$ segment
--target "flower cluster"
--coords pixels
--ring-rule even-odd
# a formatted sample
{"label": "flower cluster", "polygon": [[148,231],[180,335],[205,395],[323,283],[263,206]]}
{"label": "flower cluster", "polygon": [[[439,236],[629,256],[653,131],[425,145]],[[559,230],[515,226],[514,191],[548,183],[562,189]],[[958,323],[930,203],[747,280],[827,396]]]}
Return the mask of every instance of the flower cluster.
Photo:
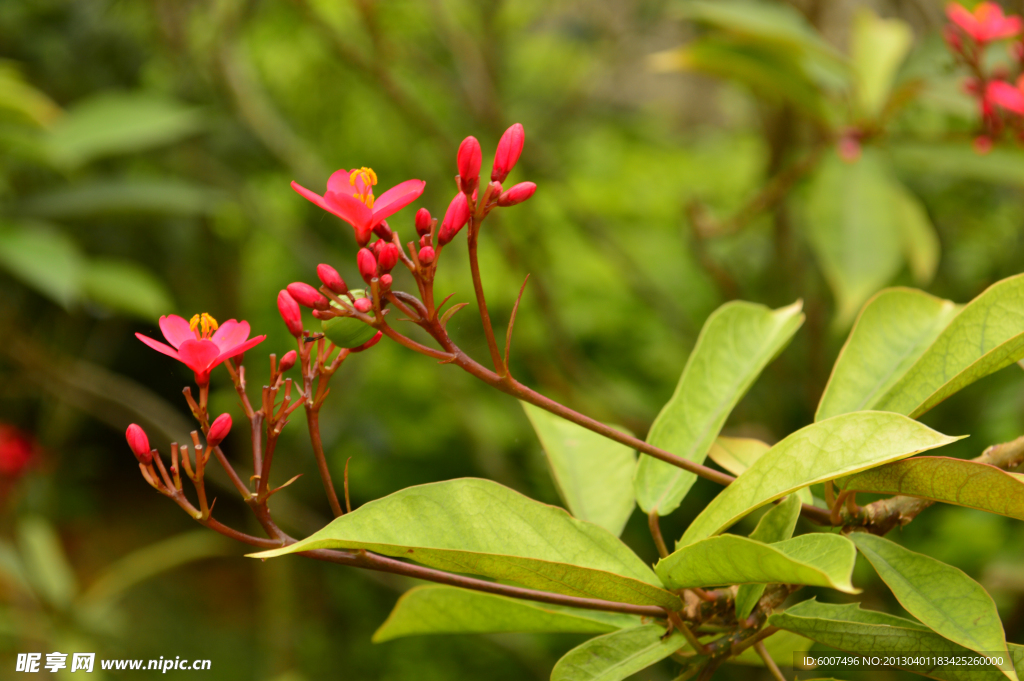
{"label": "flower cluster", "polygon": [[[465,138],[457,153],[457,191],[439,225],[424,207],[415,212],[414,225],[418,238],[408,243],[408,254],[386,220],[419,198],[426,184],[418,179],[406,180],[376,197],[377,174],[369,167],[336,171],[328,180],[325,193],[321,196],[293,182],[292,187],[302,196],[351,225],[359,247],[355,265],[366,288],[350,288],[334,266],[322,263],[316,268],[321,287],[293,281],[277,295],[278,310],[299,347],[279,359],[270,354],[270,379],[258,401],[250,402],[246,387],[244,353],[266,339],[263,335],[250,338],[250,324],[232,319],[220,324],[209,313],[195,314],[190,320],[174,315],[160,317],[159,326],[167,343],[136,333],[148,346],[185,364],[193,372],[199,393],[196,401],[189,387],[182,391],[200,428],[191,433],[191,446],[171,443],[168,467],[139,424],[130,425],[125,436],[145,480],[200,522],[230,536],[244,537],[213,520],[205,491],[204,468],[214,454],[273,539],[242,538],[258,545],[275,545],[283,536],[270,520],[266,500],[293,480],[273,489],[269,487],[270,465],[277,440],[292,414],[301,406],[305,409],[319,471],[335,516],[344,512],[333,487],[319,435],[318,416],[332,376],[349,354],[371,348],[385,335],[421,353],[451,361],[453,345],[444,332],[445,321],[463,305],[454,306],[440,318],[433,297],[433,281],[441,251],[469,225],[470,258],[477,286],[476,236],[484,219],[495,208],[512,206],[530,198],[537,186],[527,181],[503,190],[502,184],[518,162],[524,144],[524,129],[517,123],[504,133],[498,144],[489,183],[480,184],[482,149],[474,137]],[[207,408],[212,370],[225,365],[239,397],[253,435],[252,474],[248,486],[219,448],[233,425],[228,413],[213,419]],[[384,318],[391,304],[433,336],[445,350],[430,349],[391,329]],[[395,290],[392,272],[400,262],[410,269],[421,297]],[[322,334],[306,331],[300,308],[307,307],[321,324]],[[182,474],[193,483],[199,503],[194,506],[183,493]],[[296,381],[284,375],[297,364],[301,375]],[[493,333],[486,320],[489,343],[494,346]]]}
{"label": "flower cluster", "polygon": [[[297,337],[304,332],[299,306],[311,309],[314,317],[322,321],[324,331],[336,345],[358,351],[373,345],[382,337],[384,308],[395,301],[392,270],[401,262],[410,270],[424,298],[428,298],[441,250],[455,239],[468,223],[476,229],[494,208],[512,206],[529,199],[537,189],[533,182],[521,182],[505,190],[502,185],[519,160],[525,140],[523,126],[517,123],[504,132],[497,146],[489,182],[481,183],[482,150],[477,138],[470,136],[461,143],[456,156],[456,192],[439,224],[424,207],[415,213],[414,224],[418,239],[407,244],[408,254],[386,220],[421,196],[425,182],[414,179],[404,181],[375,199],[373,189],[377,182],[377,174],[368,167],[337,171],[329,178],[325,194],[321,196],[293,182],[292,187],[307,199],[353,226],[359,250],[356,259],[357,270],[367,289],[350,289],[336,270],[328,264],[318,265],[317,273],[322,285],[318,288],[303,282],[294,282],[278,295],[278,308],[290,332]],[[361,326],[379,330],[374,336]]]}
{"label": "flower cluster", "polygon": [[[947,44],[959,62],[968,68],[971,74],[965,84],[965,91],[978,101],[981,118],[981,131],[975,140],[975,150],[985,154],[1007,129],[1024,139],[1024,43],[1020,40],[1024,24],[1019,16],[1005,16],[999,5],[992,2],[981,2],[971,12],[955,2],[947,6],[947,15],[951,23],[946,26],[945,35]],[[1012,64],[998,63],[992,65],[985,57],[987,49],[993,42],[1011,40]]]}

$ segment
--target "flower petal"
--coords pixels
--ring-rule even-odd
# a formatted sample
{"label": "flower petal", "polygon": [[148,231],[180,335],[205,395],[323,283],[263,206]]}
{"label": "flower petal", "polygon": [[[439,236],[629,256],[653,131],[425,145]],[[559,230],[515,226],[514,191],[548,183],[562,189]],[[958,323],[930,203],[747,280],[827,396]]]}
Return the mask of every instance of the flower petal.
{"label": "flower petal", "polygon": [[295,191],[311,202],[326,210],[330,211],[325,202],[323,197],[303,187],[293,180],[290,185]]}
{"label": "flower petal", "polygon": [[188,321],[176,315],[168,315],[160,317],[159,326],[164,336],[174,348],[178,348],[184,340],[195,339],[195,334],[191,328]]}
{"label": "flower petal", "polygon": [[979,22],[971,12],[958,3],[951,3],[946,7],[946,12],[949,19],[956,24],[974,39],[978,39],[979,26]]}
{"label": "flower petal", "polygon": [[210,366],[213,367],[228,359],[243,353],[263,341],[267,337],[264,335],[252,338],[245,342],[226,349],[221,352]]}
{"label": "flower petal", "polygon": [[[180,360],[179,353],[173,348],[165,344],[138,333],[135,333],[136,337],[145,344],[154,349],[177,360]],[[194,339],[194,334],[192,338]]]}
{"label": "flower petal", "polygon": [[211,339],[218,347],[222,351],[228,348],[241,344],[248,338],[250,331],[250,326],[247,321],[237,322],[233,318],[222,323]]}
{"label": "flower petal", "polygon": [[357,229],[368,224],[372,216],[371,210],[361,201],[353,196],[348,194],[329,192],[324,196],[325,208]]}
{"label": "flower petal", "polygon": [[[352,171],[341,169],[332,174],[329,179],[327,185],[327,192],[331,192],[341,194],[353,195],[357,193],[357,187],[351,184],[350,179]],[[362,190],[361,179],[357,177],[357,183]]]}
{"label": "flower petal", "polygon": [[992,102],[1010,111],[1020,114],[1024,114],[1024,92],[1009,84],[1001,81],[993,81],[988,84],[986,92],[986,98]]}
{"label": "flower petal", "polygon": [[179,359],[197,374],[207,372],[214,366],[220,351],[217,345],[209,340],[197,340],[193,338],[182,343],[178,351]]}
{"label": "flower petal", "polygon": [[422,180],[412,179],[401,183],[389,189],[375,200],[372,222],[375,224],[397,212],[417,199],[422,193],[426,184]]}

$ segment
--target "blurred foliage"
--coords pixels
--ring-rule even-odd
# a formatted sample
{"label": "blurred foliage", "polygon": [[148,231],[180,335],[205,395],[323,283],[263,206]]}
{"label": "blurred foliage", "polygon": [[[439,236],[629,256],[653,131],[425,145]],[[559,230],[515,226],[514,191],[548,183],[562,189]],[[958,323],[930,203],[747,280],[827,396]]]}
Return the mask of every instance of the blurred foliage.
{"label": "blurred foliage", "polygon": [[[569,635],[411,638],[370,646],[370,638],[409,581],[297,560],[247,561],[240,546],[192,544],[190,563],[156,575],[152,563],[192,522],[140,480],[121,436],[128,422],[141,422],[159,447],[192,429],[179,390],[192,377],[132,339],[132,331],[152,334],[161,313],[246,319],[269,340],[247,359],[252,385],[268,374],[260,353],[291,349],[273,298],[291,280],[314,281],[315,264],[328,261],[349,278],[357,277],[350,229],[291,192],[290,179],[319,191],[333,169],[372,165],[386,187],[413,176],[428,181],[422,204],[438,216],[451,198],[457,140],[474,133],[488,151],[510,122],[525,124],[527,147],[511,181],[537,181],[536,197],[487,224],[480,252],[492,313],[502,329],[525,273],[532,274],[519,315],[512,369],[522,380],[588,414],[644,434],[673,389],[703,321],[720,303],[739,297],[776,307],[804,297],[808,323],[732,414],[725,433],[774,440],[808,423],[854,313],[882,285],[911,284],[962,303],[1019,268],[1024,254],[1024,152],[1007,146],[980,158],[969,148],[974,112],[940,40],[943,3],[802,0],[756,3],[385,0],[263,2],[4,0],[0,13],[0,415],[39,438],[44,454],[4,501],[0,550],[0,665],[10,669],[15,652],[88,642],[101,656],[209,658],[219,679],[312,679],[339,673],[360,679],[545,678],[556,659],[583,638]],[[490,478],[544,501],[558,503],[543,454],[521,409],[468,376],[385,342],[345,364],[321,420],[336,480],[349,457],[355,505],[410,485],[468,475]],[[902,543],[960,567],[992,589],[1011,641],[1024,641],[1020,524],[960,508],[935,508],[903,531]],[[966,457],[1023,431],[1021,377],[1009,368],[937,407],[924,421],[946,433],[972,433],[954,451]],[[277,477],[306,473],[273,508],[287,530],[309,534],[329,515],[302,426],[294,423],[280,444]],[[471,300],[465,257],[454,252],[439,273],[437,291]],[[678,513],[664,521],[665,535],[676,536],[716,490],[700,480]],[[112,574],[133,588],[117,595],[118,616],[91,617],[87,595],[111,586]],[[472,306],[448,326],[465,349],[487,355]],[[869,569],[856,576],[868,608],[896,606]],[[647,560],[656,556],[638,513],[623,536]],[[213,410],[237,408],[227,376],[214,375]],[[244,508],[223,488],[217,517],[244,527]],[[407,239],[412,233],[411,207],[389,222]],[[234,460],[244,460],[246,439],[238,432],[227,443]],[[672,678],[665,663],[642,678]],[[721,678],[750,678],[749,672],[725,668]]]}

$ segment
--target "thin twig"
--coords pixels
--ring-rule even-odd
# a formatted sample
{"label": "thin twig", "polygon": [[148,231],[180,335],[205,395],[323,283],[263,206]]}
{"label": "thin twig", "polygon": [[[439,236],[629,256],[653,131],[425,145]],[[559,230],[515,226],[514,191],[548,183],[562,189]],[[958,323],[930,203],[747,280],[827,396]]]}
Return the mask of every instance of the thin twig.
{"label": "thin twig", "polygon": [[344,471],[344,495],[345,499],[346,513],[351,513],[352,509],[350,500],[349,489],[349,464],[352,457],[349,457],[346,461]]}
{"label": "thin twig", "polygon": [[[335,517],[339,517],[344,514],[336,494],[324,453],[319,424],[319,409],[306,405],[306,411],[308,428],[316,462],[330,506]],[[347,464],[346,466],[345,492],[347,501]]]}
{"label": "thin twig", "polygon": [[648,523],[650,531],[660,557],[664,559],[669,555],[669,553],[661,532],[659,520],[659,515],[656,508],[648,514]]}
{"label": "thin twig", "polygon": [[774,678],[778,681],[787,681],[779,668],[767,650],[762,640],[758,640],[753,646],[755,650],[764,662]]}
{"label": "thin twig", "polygon": [[474,289],[485,337],[495,370],[499,377],[506,377],[507,369],[502,360],[502,356],[497,345],[483,288],[478,259],[478,240],[480,223],[475,216],[471,216],[468,227],[468,245],[470,266]]}

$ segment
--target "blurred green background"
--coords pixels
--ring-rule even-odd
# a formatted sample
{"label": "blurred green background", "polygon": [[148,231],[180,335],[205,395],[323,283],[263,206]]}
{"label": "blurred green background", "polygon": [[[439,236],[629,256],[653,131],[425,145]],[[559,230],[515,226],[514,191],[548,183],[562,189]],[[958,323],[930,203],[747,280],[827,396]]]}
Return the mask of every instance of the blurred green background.
{"label": "blurred green background", "polygon": [[[885,285],[913,285],[962,303],[1023,267],[1024,156],[1012,141],[981,158],[970,149],[976,111],[941,40],[944,3],[932,0],[792,0],[741,6],[670,1],[330,0],[2,0],[0,12],[0,418],[37,441],[28,468],[0,479],[0,677],[7,678],[17,652],[94,650],[102,657],[211,659],[216,679],[540,679],[582,637],[518,635],[416,638],[371,646],[370,636],[411,581],[294,559],[259,562],[241,557],[246,550],[204,530],[143,483],[124,441],[124,427],[138,421],[162,451],[193,428],[180,389],[192,379],[186,368],[136,342],[133,332],[155,335],[161,313],[245,319],[269,339],[246,357],[251,386],[267,376],[266,355],[293,347],[273,300],[292,280],[315,282],[316,263],[331,263],[348,279],[357,279],[352,229],[291,191],[291,179],[319,192],[334,169],[372,166],[383,189],[414,176],[428,181],[420,204],[439,217],[454,193],[455,150],[465,134],[479,137],[488,163],[498,136],[513,121],[526,126],[527,147],[510,181],[535,181],[535,198],[487,221],[480,255],[493,316],[502,330],[524,275],[531,274],[518,322],[512,369],[522,381],[590,415],[643,433],[671,393],[705,317],[721,303],[737,297],[777,307],[803,297],[809,318],[793,344],[771,365],[730,419],[725,431],[774,441],[808,423],[857,308]],[[385,341],[341,368],[321,421],[335,480],[350,457],[352,499],[356,505],[410,485],[465,476],[489,477],[543,501],[560,503],[537,440],[517,403],[458,372]],[[963,568],[993,591],[1010,641],[1024,644],[1024,529],[1012,520],[959,508],[935,507],[901,532],[904,544]],[[943,433],[972,435],[949,450],[963,457],[1024,433],[1021,372],[1014,366],[956,395],[924,419]],[[330,516],[299,416],[277,449],[275,480],[306,474],[271,506],[286,531],[309,534]],[[466,255],[456,247],[444,257],[436,291],[471,301]],[[702,481],[662,529],[675,537],[716,490]],[[464,348],[487,357],[472,305],[448,326]],[[233,492],[220,488],[216,516],[226,523],[256,531]],[[867,607],[900,611],[868,568],[857,573]],[[645,558],[657,558],[642,518],[635,514],[623,538]],[[216,373],[212,409],[242,416],[226,374]],[[248,442],[238,427],[226,444],[235,461],[245,461]],[[411,239],[413,206],[388,222]],[[725,666],[719,678],[768,678],[759,671]],[[836,144],[853,138],[860,160],[840,160]],[[666,662],[637,678],[673,679]]]}

